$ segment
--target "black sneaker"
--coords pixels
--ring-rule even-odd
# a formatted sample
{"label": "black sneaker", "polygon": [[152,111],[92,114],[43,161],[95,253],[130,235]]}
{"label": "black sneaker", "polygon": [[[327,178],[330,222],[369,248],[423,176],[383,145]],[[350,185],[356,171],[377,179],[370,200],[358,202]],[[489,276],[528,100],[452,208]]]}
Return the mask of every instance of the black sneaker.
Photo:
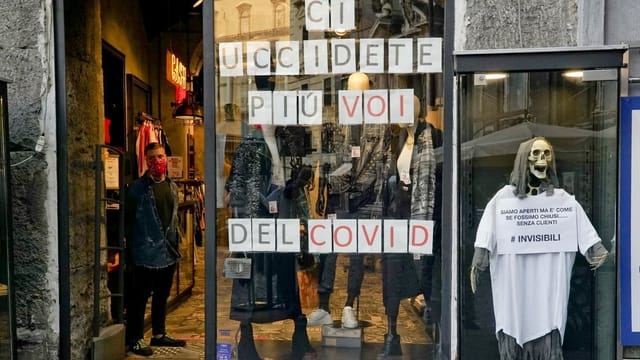
{"label": "black sneaker", "polygon": [[154,337],[151,338],[150,346],[167,347],[184,347],[186,346],[186,342],[184,340],[174,339],[169,336],[165,334],[160,338]]}
{"label": "black sneaker", "polygon": [[153,350],[148,346],[144,340],[145,339],[139,339],[139,340],[129,346],[129,351],[137,355],[146,356],[150,356],[153,354]]}

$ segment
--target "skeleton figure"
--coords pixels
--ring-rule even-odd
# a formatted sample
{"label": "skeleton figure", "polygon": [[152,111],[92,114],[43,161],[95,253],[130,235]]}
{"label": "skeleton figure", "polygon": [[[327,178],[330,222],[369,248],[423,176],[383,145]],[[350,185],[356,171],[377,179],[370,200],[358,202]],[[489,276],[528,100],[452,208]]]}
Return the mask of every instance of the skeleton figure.
{"label": "skeleton figure", "polygon": [[[498,200],[516,197],[520,199],[545,193],[548,197],[563,197],[572,196],[559,187],[555,166],[555,156],[552,146],[545,138],[537,137],[520,144],[510,179],[510,184],[499,190],[487,205],[479,225],[476,237],[470,275],[472,293],[475,293],[479,273],[485,270],[491,263],[491,276],[496,322],[496,335],[501,360],[540,359],[562,360],[562,343],[566,321],[566,310],[569,292],[569,284],[575,253],[511,254],[497,254],[495,247],[495,228],[496,204]],[[608,253],[580,205],[575,202],[578,231],[576,240],[580,250],[594,270],[603,264],[608,258]],[[531,319],[526,313],[536,312],[536,309],[523,309],[521,303],[523,297],[541,293],[550,294],[547,299],[550,305],[544,303],[543,310],[551,309],[554,313],[537,314]],[[540,337],[529,335],[539,333],[540,329],[547,333]],[[547,322],[543,327],[539,326],[543,320]],[[556,273],[548,273],[552,267]]]}

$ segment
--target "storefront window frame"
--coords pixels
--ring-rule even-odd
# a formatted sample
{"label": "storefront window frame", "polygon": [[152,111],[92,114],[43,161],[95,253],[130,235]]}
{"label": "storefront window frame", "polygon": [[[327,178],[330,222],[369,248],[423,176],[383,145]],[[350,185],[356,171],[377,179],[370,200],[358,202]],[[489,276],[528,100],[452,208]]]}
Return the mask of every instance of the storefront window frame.
{"label": "storefront window frame", "polygon": [[[453,230],[457,228],[461,221],[459,197],[460,186],[458,182],[462,137],[460,131],[462,118],[459,97],[460,75],[478,73],[501,72],[524,72],[578,69],[618,69],[618,97],[627,96],[628,75],[625,66],[629,48],[625,45],[607,46],[507,49],[479,50],[467,50],[453,51],[453,73],[454,79],[452,93],[454,108],[449,128],[455,131],[452,148],[454,152],[452,170],[449,174],[445,171],[443,175],[446,184],[447,176],[452,176],[454,193],[443,192],[443,204],[453,204],[451,217]],[[460,245],[460,231],[452,230],[451,262],[450,266],[453,271],[452,288],[452,306],[451,310],[452,334],[456,342],[451,345],[459,357],[462,347],[461,313],[460,302],[462,294],[461,277],[469,275],[460,268],[461,252],[455,248]],[[616,294],[620,294],[620,289],[618,269],[616,264]],[[616,304],[616,329],[619,329],[620,319],[619,309]],[[621,356],[621,348],[616,346],[615,359]],[[619,237],[619,227],[616,220],[616,237]],[[619,334],[616,330],[616,344],[620,343]],[[615,190],[619,193],[619,181]],[[442,224],[445,230],[447,224]],[[447,144],[445,138],[445,152]]]}

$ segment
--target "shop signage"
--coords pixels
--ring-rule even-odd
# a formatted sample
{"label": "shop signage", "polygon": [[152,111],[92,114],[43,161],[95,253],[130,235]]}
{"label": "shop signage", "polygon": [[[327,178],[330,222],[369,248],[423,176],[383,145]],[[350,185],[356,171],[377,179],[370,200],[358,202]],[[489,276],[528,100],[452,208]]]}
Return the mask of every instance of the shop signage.
{"label": "shop signage", "polygon": [[577,229],[575,201],[574,197],[551,197],[543,196],[533,197],[529,196],[524,199],[499,199],[496,204],[496,228],[497,250],[498,254],[519,254],[569,252],[577,252]]}
{"label": "shop signage", "polygon": [[305,0],[305,23],[307,31],[345,31],[355,29],[355,0]]}
{"label": "shop signage", "polygon": [[[244,50],[242,42],[219,42],[219,68],[221,77],[234,77],[247,75],[302,75],[345,74],[355,72],[357,67],[363,72],[374,73],[406,74],[417,73],[442,73],[442,38],[431,37],[412,39],[361,39],[357,42],[353,39],[335,39],[305,40],[301,42],[291,41],[275,41],[275,54],[271,54],[272,43],[267,41],[246,42]],[[301,70],[300,48],[302,48],[303,65]],[[246,52],[246,64],[243,56]],[[271,68],[276,68],[273,74]]]}
{"label": "shop signage", "polygon": [[[310,253],[401,253],[432,254],[432,246],[433,221],[421,220],[392,219],[378,220],[365,219],[361,220],[347,219],[315,219],[308,221],[307,229],[308,237],[308,247]],[[299,252],[301,248],[300,227],[300,219],[294,219],[256,218],[250,219],[228,218],[229,252]]]}
{"label": "shop signage", "polygon": [[[414,116],[414,102],[413,89],[385,89],[381,90],[349,90],[339,91],[338,98],[338,124],[345,125],[402,123],[413,124]],[[248,91],[248,123],[254,125],[263,125],[267,124],[280,125],[322,125],[323,91],[305,90],[307,91]]]}
{"label": "shop signage", "polygon": [[168,50],[167,49],[166,58],[166,68],[167,80],[172,84],[185,90],[187,86],[187,72],[186,67],[175,54]]}
{"label": "shop signage", "polygon": [[619,232],[620,236],[619,251],[620,303],[620,335],[622,345],[633,346],[640,345],[640,309],[638,305],[640,301],[640,241],[638,241],[640,234],[640,191],[639,185],[640,181],[640,97],[622,97],[620,109],[620,159],[619,222]]}

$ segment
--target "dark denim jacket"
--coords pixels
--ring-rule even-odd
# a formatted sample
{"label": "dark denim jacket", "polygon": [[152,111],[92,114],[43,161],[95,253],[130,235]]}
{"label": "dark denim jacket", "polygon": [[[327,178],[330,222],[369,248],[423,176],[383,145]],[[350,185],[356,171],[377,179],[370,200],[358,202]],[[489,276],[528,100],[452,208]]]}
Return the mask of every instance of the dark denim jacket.
{"label": "dark denim jacket", "polygon": [[179,236],[177,211],[178,207],[177,187],[176,183],[167,178],[173,195],[173,203],[172,220],[170,226],[164,230],[155,205],[155,200],[153,195],[151,177],[146,173],[142,177],[136,180],[130,187],[127,193],[127,200],[125,205],[127,228],[127,248],[128,260],[135,266],[141,266],[151,268],[163,268],[173,264],[181,257],[178,248]]}

